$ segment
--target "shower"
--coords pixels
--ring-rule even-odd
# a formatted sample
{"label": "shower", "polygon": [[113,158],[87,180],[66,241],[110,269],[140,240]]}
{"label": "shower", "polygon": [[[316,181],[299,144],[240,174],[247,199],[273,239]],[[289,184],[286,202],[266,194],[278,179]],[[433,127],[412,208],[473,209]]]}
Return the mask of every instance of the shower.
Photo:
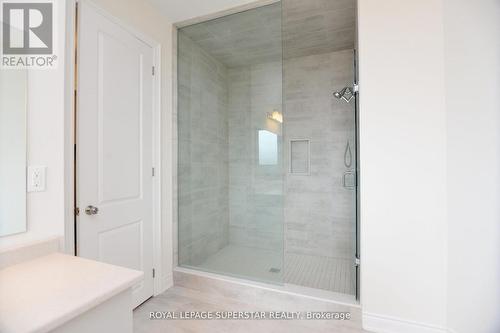
{"label": "shower", "polygon": [[[277,286],[298,288],[304,293],[320,291],[329,295],[343,294],[353,298],[357,295],[356,269],[357,247],[356,179],[357,157],[356,108],[357,88],[355,74],[356,0],[310,1],[285,0],[179,28],[177,41],[178,131],[178,246],[176,257],[180,267],[255,281]],[[332,95],[336,87],[345,87]]]}

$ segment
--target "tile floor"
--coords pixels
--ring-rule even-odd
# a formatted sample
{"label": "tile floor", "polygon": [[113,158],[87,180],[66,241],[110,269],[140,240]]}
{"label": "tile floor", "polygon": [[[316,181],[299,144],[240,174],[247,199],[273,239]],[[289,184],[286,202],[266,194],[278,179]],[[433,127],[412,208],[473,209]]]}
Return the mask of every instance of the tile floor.
{"label": "tile floor", "polygon": [[[244,333],[249,332],[270,333],[315,333],[324,332],[347,333],[368,333],[360,327],[360,309],[354,309],[352,314],[353,319],[348,321],[324,320],[248,320],[244,321],[226,320],[149,320],[149,312],[154,311],[276,311],[303,311],[308,307],[310,312],[314,310],[314,304],[306,300],[304,304],[285,302],[280,306],[272,302],[268,303],[264,298],[261,302],[247,302],[186,288],[175,286],[168,290],[163,294],[153,298],[143,304],[134,311],[134,333],[157,333],[176,332],[195,333],[199,332],[208,333]],[[273,304],[274,308],[270,308],[268,304]]]}
{"label": "tile floor", "polygon": [[285,257],[285,283],[317,289],[320,289],[343,294],[355,295],[355,268],[353,260],[337,258],[333,258],[298,254],[288,253]]}

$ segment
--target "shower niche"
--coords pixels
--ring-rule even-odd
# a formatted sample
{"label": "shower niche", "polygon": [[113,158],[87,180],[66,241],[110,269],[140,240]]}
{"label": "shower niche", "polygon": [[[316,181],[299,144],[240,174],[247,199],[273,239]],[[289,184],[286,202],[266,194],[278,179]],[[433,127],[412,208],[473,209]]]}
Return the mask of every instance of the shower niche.
{"label": "shower niche", "polygon": [[178,211],[177,227],[178,237],[177,262],[182,267],[287,287],[292,286],[306,292],[313,289],[328,293],[349,295],[354,298],[357,293],[356,272],[357,243],[356,192],[357,158],[355,68],[356,0],[309,1],[285,0],[233,14],[178,28],[177,53]]}

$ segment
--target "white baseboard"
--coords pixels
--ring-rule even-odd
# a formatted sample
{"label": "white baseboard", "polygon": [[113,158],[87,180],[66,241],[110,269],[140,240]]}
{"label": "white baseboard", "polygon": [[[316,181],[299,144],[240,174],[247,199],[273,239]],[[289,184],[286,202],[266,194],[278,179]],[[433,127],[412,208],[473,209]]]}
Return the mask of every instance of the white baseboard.
{"label": "white baseboard", "polygon": [[169,273],[166,277],[160,278],[156,281],[155,279],[155,283],[154,296],[157,296],[163,293],[167,290],[173,286],[173,273]]}
{"label": "white baseboard", "polygon": [[169,272],[171,273],[167,275],[165,283],[165,290],[166,290],[172,287],[174,284],[173,272]]}
{"label": "white baseboard", "polygon": [[451,333],[451,331],[446,328],[427,324],[419,322],[410,321],[388,316],[364,312],[362,313],[363,329],[376,333]]}

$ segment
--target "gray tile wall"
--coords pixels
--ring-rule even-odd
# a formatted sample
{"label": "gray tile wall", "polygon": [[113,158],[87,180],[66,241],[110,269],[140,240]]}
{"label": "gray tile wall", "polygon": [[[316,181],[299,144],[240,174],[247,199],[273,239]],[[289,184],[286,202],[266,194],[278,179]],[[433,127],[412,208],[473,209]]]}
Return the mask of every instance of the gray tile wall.
{"label": "gray tile wall", "polygon": [[[229,80],[229,189],[230,243],[244,246],[280,250],[283,246],[283,162],[282,125],[276,121],[268,119],[267,114],[276,110],[282,113],[282,61],[229,69]],[[259,130],[266,130],[277,135],[278,147],[278,161],[276,165],[259,165],[259,157],[258,136]]]}
{"label": "gray tile wall", "polygon": [[[354,162],[350,169],[344,165],[344,153],[349,139],[352,155],[355,160],[354,105],[336,100],[332,96],[333,91],[353,84],[353,50],[335,52],[289,59],[284,64],[283,82],[281,62],[276,62],[229,69],[229,217],[230,243],[245,246],[279,250],[282,245],[282,222],[285,230],[285,246],[287,252],[336,258],[352,258],[355,250],[355,192],[343,187],[342,179],[344,172],[355,169]],[[280,135],[279,165],[275,167],[258,166],[257,133],[259,129],[267,129]],[[308,175],[290,175],[289,144],[292,139],[310,139],[310,171]],[[281,108],[282,81],[284,85],[285,118],[283,134],[281,125],[266,118],[267,112]]]}
{"label": "gray tile wall", "polygon": [[336,51],[354,48],[356,31],[356,0],[282,0],[283,16],[283,37],[285,49],[284,55],[286,59],[311,55],[329,53]]}
{"label": "gray tile wall", "polygon": [[179,146],[178,153],[178,220],[179,264],[198,265],[228,243],[229,208],[228,203],[228,102],[227,69],[211,56],[200,48],[180,31],[178,42],[180,55],[178,65],[178,106],[179,110],[178,135]]}
{"label": "gray tile wall", "polygon": [[[353,158],[355,158],[354,106],[333,98],[332,91],[351,85],[353,81],[353,50],[346,50],[336,52],[286,59],[284,67],[285,114],[285,148],[289,150],[289,141],[293,139],[310,139],[310,175],[294,175],[287,172],[285,192],[285,246],[287,252],[328,257],[345,258],[353,258],[355,242],[355,192],[344,188],[342,182],[343,173],[349,169],[344,166],[344,156],[347,140],[351,142]],[[286,151],[285,156],[289,156],[290,152]]]}
{"label": "gray tile wall", "polygon": [[[181,33],[178,43],[180,47],[178,88],[179,124],[178,132],[179,242],[179,260],[181,264],[197,265],[229,243],[252,247],[279,250],[283,247],[283,228],[285,232],[285,250],[289,253],[351,259],[354,253],[355,211],[355,192],[342,187],[342,175],[349,170],[344,164],[344,154],[347,142],[351,143],[353,160],[355,155],[354,107],[331,97],[333,91],[353,83],[353,54],[351,49],[338,51],[338,48],[352,47],[352,25],[354,8],[352,0],[337,1],[315,0],[307,3],[293,0],[286,0],[283,5],[284,15],[285,63],[278,61],[228,68]],[[308,175],[293,175],[289,173],[289,144],[292,139],[310,139],[310,169]],[[278,134],[279,158],[277,166],[260,166],[258,159],[258,130],[266,130]],[[267,113],[277,110],[282,111],[283,100],[285,123],[281,125],[267,118]],[[339,16],[334,26],[327,26],[333,15]],[[321,39],[339,41],[336,45],[321,43]]]}
{"label": "gray tile wall", "polygon": [[[179,134],[179,186],[180,190],[179,213],[181,221],[179,233],[181,238],[180,262],[196,265],[228,243],[251,247],[278,250],[283,246],[283,224],[284,222],[286,252],[337,258],[352,258],[354,253],[355,211],[355,192],[342,187],[342,173],[356,167],[347,168],[344,164],[345,143],[350,140],[353,157],[355,156],[354,107],[332,98],[332,91],[351,84],[353,80],[352,68],[353,54],[351,50],[287,59],[284,65],[285,121],[283,125],[267,118],[267,114],[275,110],[282,111],[282,64],[277,62],[227,69],[186,38],[181,38],[182,47],[179,68],[179,108],[181,108]],[[310,140],[310,173],[306,175],[294,175],[289,172],[289,142],[294,139]],[[258,159],[258,131],[263,129],[276,133],[279,141],[278,166],[260,166]]]}

